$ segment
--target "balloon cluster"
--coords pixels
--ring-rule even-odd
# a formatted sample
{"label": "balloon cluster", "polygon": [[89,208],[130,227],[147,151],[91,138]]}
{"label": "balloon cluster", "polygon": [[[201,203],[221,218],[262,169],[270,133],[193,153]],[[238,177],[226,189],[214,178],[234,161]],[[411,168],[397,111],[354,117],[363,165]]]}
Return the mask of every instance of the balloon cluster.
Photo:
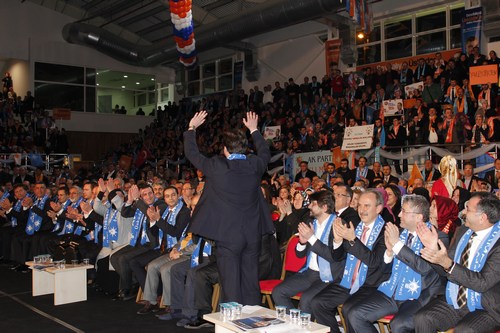
{"label": "balloon cluster", "polygon": [[180,57],[179,60],[185,67],[195,66],[197,60],[196,53],[194,34],[192,15],[192,0],[169,0],[171,19],[173,26],[173,31],[174,37]]}

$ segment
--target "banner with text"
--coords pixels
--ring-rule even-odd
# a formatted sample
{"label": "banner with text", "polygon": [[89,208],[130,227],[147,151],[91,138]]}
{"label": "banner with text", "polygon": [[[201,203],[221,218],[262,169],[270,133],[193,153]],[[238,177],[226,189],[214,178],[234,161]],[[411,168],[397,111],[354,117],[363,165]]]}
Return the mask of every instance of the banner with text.
{"label": "banner with text", "polygon": [[328,150],[324,150],[322,151],[313,152],[305,153],[297,153],[293,155],[294,159],[293,160],[293,175],[295,176],[296,173],[299,172],[300,168],[299,166],[300,162],[304,161],[308,162],[308,168],[316,172],[320,177],[324,171],[324,167],[325,163],[329,163],[332,162],[332,152]]}
{"label": "banner with text", "polygon": [[424,86],[423,82],[419,82],[411,84],[405,86],[404,88],[405,92],[405,95],[407,99],[412,99],[415,94],[415,91],[418,90],[421,92],[423,91],[423,86]]}
{"label": "banner with text", "polygon": [[383,103],[384,112],[384,116],[394,116],[403,115],[404,111],[403,104],[403,100],[401,99],[392,99],[390,100],[384,100]]}
{"label": "banner with text", "polygon": [[497,83],[498,77],[498,64],[493,64],[491,65],[475,66],[471,66],[469,70],[469,75],[470,79],[469,81],[471,85],[484,84],[492,84]]}
{"label": "banner with text", "polygon": [[475,7],[477,8],[464,9],[462,17],[461,25],[462,47],[462,52],[469,55],[471,54],[474,47],[480,47],[480,42],[481,30],[483,18],[483,11],[482,7]]}
{"label": "banner with text", "polygon": [[264,133],[263,136],[265,140],[272,140],[275,138],[279,138],[281,134],[281,126],[277,125],[279,126],[269,126],[265,127]]}
{"label": "banner with text", "polygon": [[358,126],[348,127],[345,129],[343,141],[342,150],[351,150],[366,149],[370,149],[372,145],[374,125],[366,125],[364,126]]}

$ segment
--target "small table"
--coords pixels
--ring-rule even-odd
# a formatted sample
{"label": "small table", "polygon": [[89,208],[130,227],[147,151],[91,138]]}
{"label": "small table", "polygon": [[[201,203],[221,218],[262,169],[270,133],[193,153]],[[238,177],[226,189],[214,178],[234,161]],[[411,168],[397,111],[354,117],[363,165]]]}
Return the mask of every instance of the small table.
{"label": "small table", "polygon": [[[211,323],[215,324],[215,333],[245,332],[258,332],[257,330],[245,331],[239,328],[233,324],[229,321],[224,321],[222,320],[220,312],[216,312],[218,313],[213,313],[204,315],[203,318]],[[298,332],[325,333],[329,332],[330,328],[326,326],[312,322],[306,327],[302,327],[298,325],[294,325],[295,329],[287,330],[287,332],[291,333],[295,331]],[[243,312],[240,318],[245,318],[257,316],[275,316],[276,312],[267,308],[262,307],[258,306],[260,307],[255,307],[257,310],[251,313],[246,313],[244,306]],[[277,328],[282,325],[276,325],[272,327]]]}
{"label": "small table", "polygon": [[50,264],[35,264],[32,260],[25,264],[29,266],[33,273],[32,280],[32,284],[33,288],[32,295],[37,296],[50,294],[54,294],[54,305],[59,305],[87,300],[87,269],[91,269],[95,266],[89,265],[68,265],[63,269],[59,269]]}

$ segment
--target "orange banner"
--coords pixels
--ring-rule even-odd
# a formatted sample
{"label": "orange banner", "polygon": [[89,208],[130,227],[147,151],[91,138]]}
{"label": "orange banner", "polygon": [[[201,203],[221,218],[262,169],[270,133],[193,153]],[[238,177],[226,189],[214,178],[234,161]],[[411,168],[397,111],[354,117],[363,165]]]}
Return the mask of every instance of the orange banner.
{"label": "orange banner", "polygon": [[327,40],[325,43],[325,47],[326,73],[331,73],[331,69],[334,68],[338,68],[338,66],[340,59],[340,55],[342,40],[340,39],[337,39],[333,40]]}
{"label": "orange banner", "polygon": [[471,85],[484,84],[488,84],[497,83],[498,79],[498,67],[495,63],[491,65],[475,66],[471,66],[469,69],[469,77],[470,77],[469,81]]}
{"label": "orange banner", "polygon": [[53,111],[53,118],[57,120],[71,120],[71,109],[63,108],[54,108]]}

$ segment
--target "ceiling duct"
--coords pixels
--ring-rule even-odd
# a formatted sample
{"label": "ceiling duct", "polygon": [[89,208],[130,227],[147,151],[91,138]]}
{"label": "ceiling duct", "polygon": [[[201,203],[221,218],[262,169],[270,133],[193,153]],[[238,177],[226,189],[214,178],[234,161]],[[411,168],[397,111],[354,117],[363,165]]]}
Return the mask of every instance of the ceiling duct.
{"label": "ceiling duct", "polygon": [[[229,43],[272,31],[277,29],[315,19],[338,10],[342,5],[340,0],[278,0],[276,1],[268,1],[247,11],[195,28],[196,50],[202,52],[218,47],[223,47]],[[102,28],[82,23],[70,23],[64,26],[62,34],[67,42],[91,47],[105,54],[125,63],[137,66],[150,67],[162,64],[177,63],[178,57],[175,42],[171,39],[148,46],[133,44],[114,34]],[[165,22],[166,28],[170,30],[170,22]]]}

